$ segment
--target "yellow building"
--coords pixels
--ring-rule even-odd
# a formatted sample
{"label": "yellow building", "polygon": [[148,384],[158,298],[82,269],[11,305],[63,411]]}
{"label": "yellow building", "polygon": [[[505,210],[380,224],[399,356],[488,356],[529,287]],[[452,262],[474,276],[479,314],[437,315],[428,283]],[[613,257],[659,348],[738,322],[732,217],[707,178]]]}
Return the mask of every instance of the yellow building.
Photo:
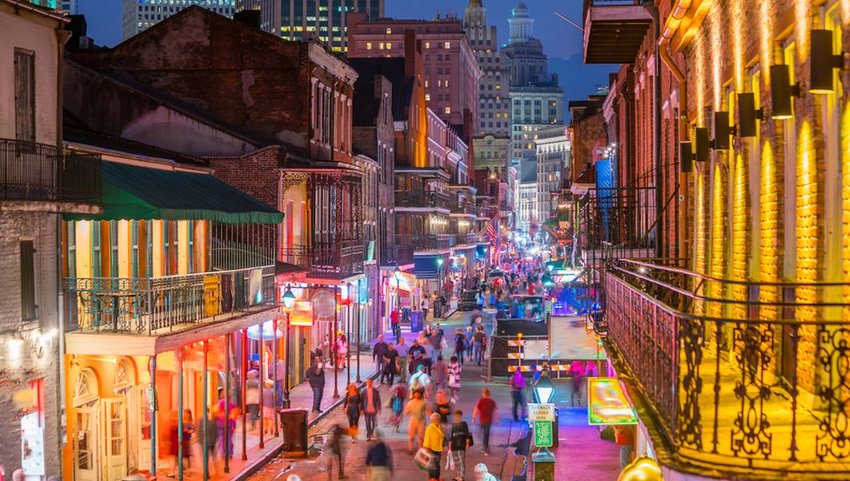
{"label": "yellow building", "polygon": [[[261,334],[258,325],[274,323],[279,314],[274,287],[274,243],[276,226],[282,222],[282,214],[218,180],[207,169],[103,147],[71,143],[69,149],[102,156],[103,213],[65,215],[61,230],[65,315],[64,353],[67,442],[63,452],[63,477],[83,481],[115,481],[134,471],[183,476],[172,459],[182,447],[177,441],[179,412],[192,411],[192,421],[185,417],[184,426],[194,425],[206,412],[219,417],[221,407],[233,420],[244,419],[242,404],[247,369],[259,369],[260,379],[278,380],[277,363],[268,359],[271,354],[282,360],[282,347],[268,341],[274,331]],[[263,445],[262,435],[247,435],[244,420],[233,439],[237,447]],[[231,403],[220,402],[226,392]]]}
{"label": "yellow building", "polygon": [[[661,99],[666,113],[678,107],[685,156],[695,161],[679,158],[689,193],[686,236],[689,258],[663,263],[621,260],[606,272],[608,350],[641,416],[638,453],[656,456],[667,479],[848,479],[850,471],[850,369],[850,176],[850,83],[847,76],[850,27],[850,1],[669,0],[657,2],[661,16],[660,59],[679,79],[671,97]],[[607,12],[625,18],[643,7],[628,6]],[[602,9],[602,2],[591,1],[592,8]]]}

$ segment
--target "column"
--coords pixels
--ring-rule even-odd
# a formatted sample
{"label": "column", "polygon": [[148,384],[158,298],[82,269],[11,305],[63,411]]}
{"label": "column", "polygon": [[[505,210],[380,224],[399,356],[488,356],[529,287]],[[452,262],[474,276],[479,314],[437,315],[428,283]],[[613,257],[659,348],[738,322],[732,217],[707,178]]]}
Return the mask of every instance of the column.
{"label": "column", "polygon": [[177,364],[177,376],[178,380],[177,393],[177,413],[178,451],[177,456],[178,468],[177,481],[183,481],[184,477],[183,462],[184,451],[183,450],[183,434],[184,430],[183,415],[184,410],[183,399],[183,350],[181,346],[176,352]]}
{"label": "column", "polygon": [[157,455],[157,440],[156,425],[157,421],[156,404],[156,354],[149,357],[149,369],[151,384],[151,390],[153,398],[149,400],[149,402],[153,408],[151,414],[151,467],[150,471],[152,475],[156,475]]}
{"label": "column", "polygon": [[242,330],[242,371],[240,375],[241,389],[241,408],[242,442],[242,461],[247,460],[247,446],[246,401],[246,376],[248,368],[247,355],[247,346],[248,342],[247,333],[247,328]]}
{"label": "column", "polygon": [[230,418],[231,399],[230,396],[231,371],[230,360],[230,352],[231,332],[224,336],[225,375],[224,396],[224,415],[225,419],[224,428],[223,450],[224,464],[224,472],[229,473],[230,453],[233,447],[231,446],[232,442],[230,438],[231,433]]}
{"label": "column", "polygon": [[208,340],[203,340],[202,393],[202,436],[203,446],[202,450],[203,472],[202,480],[207,481],[209,478],[209,457],[207,437],[210,433],[208,427],[209,420],[208,399]]}

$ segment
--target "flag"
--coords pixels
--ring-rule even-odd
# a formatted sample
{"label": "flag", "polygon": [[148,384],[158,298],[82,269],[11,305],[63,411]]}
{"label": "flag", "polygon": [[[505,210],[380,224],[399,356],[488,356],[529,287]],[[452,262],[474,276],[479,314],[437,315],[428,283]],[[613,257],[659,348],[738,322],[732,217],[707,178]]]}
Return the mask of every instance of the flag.
{"label": "flag", "polygon": [[499,231],[499,216],[494,216],[488,223],[486,226],[486,234],[492,244],[498,246],[500,242],[501,237]]}

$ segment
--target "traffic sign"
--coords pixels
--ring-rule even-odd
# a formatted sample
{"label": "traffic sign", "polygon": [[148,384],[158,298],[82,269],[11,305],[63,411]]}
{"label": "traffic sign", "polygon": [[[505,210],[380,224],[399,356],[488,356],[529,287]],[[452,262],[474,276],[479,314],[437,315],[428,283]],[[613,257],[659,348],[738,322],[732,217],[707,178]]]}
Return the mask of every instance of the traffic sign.
{"label": "traffic sign", "polygon": [[534,421],[534,444],[538,447],[551,447],[553,444],[553,438],[552,421]]}
{"label": "traffic sign", "polygon": [[528,403],[528,410],[529,420],[534,421],[544,421],[553,422],[555,419],[555,405],[551,403]]}

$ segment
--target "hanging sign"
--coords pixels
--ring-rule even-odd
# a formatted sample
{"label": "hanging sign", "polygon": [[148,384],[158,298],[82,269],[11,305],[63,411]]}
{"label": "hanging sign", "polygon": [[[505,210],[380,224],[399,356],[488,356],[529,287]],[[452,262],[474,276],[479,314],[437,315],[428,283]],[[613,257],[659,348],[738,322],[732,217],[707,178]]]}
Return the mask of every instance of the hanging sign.
{"label": "hanging sign", "polygon": [[634,409],[629,401],[618,380],[614,378],[591,377],[587,379],[588,397],[588,419],[590,425],[610,425],[637,424],[637,419]]}
{"label": "hanging sign", "polygon": [[552,421],[534,421],[534,444],[538,447],[551,447],[553,444],[553,436]]}
{"label": "hanging sign", "polygon": [[531,421],[546,421],[553,422],[555,419],[555,405],[551,403],[528,403],[528,419]]}

